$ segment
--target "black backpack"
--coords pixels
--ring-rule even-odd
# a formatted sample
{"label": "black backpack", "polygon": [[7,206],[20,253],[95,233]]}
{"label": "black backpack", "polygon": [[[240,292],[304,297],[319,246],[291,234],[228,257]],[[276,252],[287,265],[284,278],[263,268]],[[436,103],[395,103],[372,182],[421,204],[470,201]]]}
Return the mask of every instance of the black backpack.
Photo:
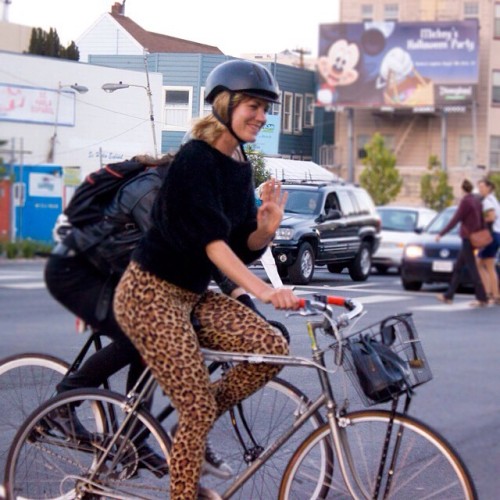
{"label": "black backpack", "polygon": [[120,188],[123,184],[145,170],[148,166],[135,160],[126,160],[126,161],[110,164],[100,169],[89,174],[76,190],[64,212],[71,226],[78,228],[82,228],[88,225],[97,223],[104,217],[104,209],[109,205]]}

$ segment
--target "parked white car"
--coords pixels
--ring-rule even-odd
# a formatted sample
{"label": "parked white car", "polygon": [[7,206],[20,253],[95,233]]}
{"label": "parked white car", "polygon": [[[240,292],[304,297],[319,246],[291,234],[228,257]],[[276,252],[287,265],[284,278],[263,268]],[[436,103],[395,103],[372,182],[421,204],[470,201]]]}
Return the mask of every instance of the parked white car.
{"label": "parked white car", "polygon": [[377,211],[381,219],[381,243],[372,260],[374,267],[381,273],[385,273],[389,268],[393,267],[400,268],[405,244],[413,238],[415,234],[421,232],[432,220],[438,213],[434,210],[423,207],[399,206],[378,206]]}

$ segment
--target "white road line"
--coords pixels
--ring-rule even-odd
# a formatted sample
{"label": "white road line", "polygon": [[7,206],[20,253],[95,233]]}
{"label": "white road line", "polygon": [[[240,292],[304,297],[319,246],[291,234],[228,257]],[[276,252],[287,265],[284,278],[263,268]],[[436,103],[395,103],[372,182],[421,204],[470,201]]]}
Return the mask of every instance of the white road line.
{"label": "white road line", "polygon": [[41,289],[45,288],[45,284],[42,280],[38,282],[21,283],[11,284],[4,284],[0,285],[0,288],[19,289]]}

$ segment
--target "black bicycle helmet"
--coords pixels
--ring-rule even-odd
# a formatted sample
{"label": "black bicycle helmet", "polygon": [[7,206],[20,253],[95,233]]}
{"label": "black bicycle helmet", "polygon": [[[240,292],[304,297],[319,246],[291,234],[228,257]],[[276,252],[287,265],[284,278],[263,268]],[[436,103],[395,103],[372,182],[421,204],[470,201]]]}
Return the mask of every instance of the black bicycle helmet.
{"label": "black bicycle helmet", "polygon": [[225,90],[233,92],[241,92],[245,94],[263,99],[270,102],[278,103],[280,94],[279,87],[274,77],[267,68],[258,63],[244,60],[231,60],[223,63],[214,68],[208,76],[206,82],[205,90],[206,94],[205,98],[208,103],[212,104],[219,93]]}

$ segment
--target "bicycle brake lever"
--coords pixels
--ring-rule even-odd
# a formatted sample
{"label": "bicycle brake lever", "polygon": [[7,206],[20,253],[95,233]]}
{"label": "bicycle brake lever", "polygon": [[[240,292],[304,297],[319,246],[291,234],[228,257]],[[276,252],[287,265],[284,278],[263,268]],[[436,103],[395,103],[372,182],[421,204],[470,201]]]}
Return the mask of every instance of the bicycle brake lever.
{"label": "bicycle brake lever", "polygon": [[302,316],[304,317],[309,316],[313,316],[319,314],[318,311],[311,309],[304,308],[296,311],[286,313],[286,317],[297,316]]}

